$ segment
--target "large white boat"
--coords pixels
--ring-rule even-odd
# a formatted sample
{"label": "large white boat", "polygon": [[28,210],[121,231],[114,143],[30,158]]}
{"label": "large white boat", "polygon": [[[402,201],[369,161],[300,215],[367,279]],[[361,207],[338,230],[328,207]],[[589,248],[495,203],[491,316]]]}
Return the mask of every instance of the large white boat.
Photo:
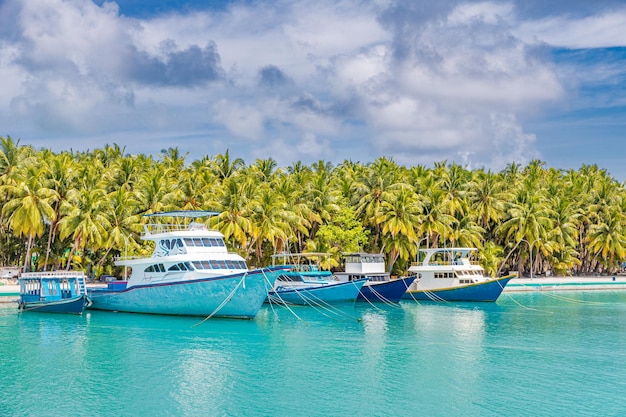
{"label": "large white boat", "polygon": [[470,260],[470,254],[477,250],[474,248],[432,248],[419,251],[424,255],[423,261],[414,265],[409,268],[409,272],[417,277],[404,295],[403,299],[440,301],[496,301],[507,284],[516,275],[511,275],[495,278],[485,276],[485,271],[477,262]]}
{"label": "large white boat", "polygon": [[[156,218],[171,217],[179,220],[176,224],[147,224],[142,239],[153,241],[155,246],[151,257],[119,257],[115,264],[133,270],[127,281],[115,281],[108,283],[107,288],[89,289],[90,308],[94,309],[125,312],[201,316],[207,317],[254,318],[265,300],[277,277],[284,267],[273,267],[248,270],[245,260],[240,255],[228,252],[222,234],[215,230],[209,230],[204,224],[194,221],[200,217],[209,217],[219,213],[203,211],[180,211],[150,214],[145,216]],[[193,220],[180,222],[179,218]]]}

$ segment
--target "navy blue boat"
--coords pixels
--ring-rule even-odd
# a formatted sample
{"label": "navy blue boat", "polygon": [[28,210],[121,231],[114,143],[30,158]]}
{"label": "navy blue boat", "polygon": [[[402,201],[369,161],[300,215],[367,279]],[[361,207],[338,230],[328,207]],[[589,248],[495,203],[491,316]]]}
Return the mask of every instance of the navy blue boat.
{"label": "navy blue boat", "polygon": [[346,253],[344,256],[345,272],[336,272],[335,275],[340,281],[353,281],[365,278],[368,279],[361,289],[358,296],[357,301],[371,302],[396,303],[400,301],[405,293],[416,277],[412,276],[394,279],[390,277],[390,273],[385,271],[385,266],[384,255],[380,254],[352,253]]}
{"label": "navy blue boat", "polygon": [[53,313],[82,314],[89,302],[86,294],[85,281],[85,277],[82,272],[62,271],[51,271],[49,272],[40,272],[26,273],[22,274],[18,280],[20,288],[20,299],[18,308],[23,311]]}

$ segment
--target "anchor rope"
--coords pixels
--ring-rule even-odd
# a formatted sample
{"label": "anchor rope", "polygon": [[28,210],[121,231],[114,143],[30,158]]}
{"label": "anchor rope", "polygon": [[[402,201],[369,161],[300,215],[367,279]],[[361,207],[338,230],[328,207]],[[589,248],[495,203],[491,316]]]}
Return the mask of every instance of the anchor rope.
{"label": "anchor rope", "polygon": [[273,283],[271,283],[263,270],[263,275],[265,279],[266,284],[269,284],[269,291],[266,286],[268,303],[269,303],[275,316],[275,317],[279,318],[272,304],[281,304],[286,308],[299,320],[308,325],[310,324],[304,320],[293,311],[286,302],[282,299],[278,293],[274,292],[274,293],[280,301],[275,301],[272,295],[269,294],[269,293],[273,287]]}
{"label": "anchor rope", "polygon": [[246,271],[239,282],[238,283],[229,294],[215,310],[201,321],[200,322],[195,324],[193,327],[196,327],[202,324],[208,320],[216,314],[230,301],[232,297],[242,284],[247,276],[248,272]]}

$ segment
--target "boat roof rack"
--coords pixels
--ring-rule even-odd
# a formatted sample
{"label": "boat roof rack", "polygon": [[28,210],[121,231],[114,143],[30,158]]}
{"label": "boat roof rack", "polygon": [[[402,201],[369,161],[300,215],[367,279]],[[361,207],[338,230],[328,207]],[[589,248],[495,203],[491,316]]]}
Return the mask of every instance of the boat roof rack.
{"label": "boat roof rack", "polygon": [[314,252],[301,253],[297,253],[283,252],[284,253],[279,253],[271,255],[272,258],[277,258],[292,257],[297,258],[318,257],[326,257],[331,255],[330,253]]}
{"label": "boat roof rack", "polygon": [[455,252],[453,251],[460,252],[464,252],[477,251],[477,248],[461,247],[451,247],[447,248],[420,248],[420,252]]}
{"label": "boat roof rack", "polygon": [[144,217],[180,217],[189,218],[210,217],[215,216],[220,214],[219,212],[199,210],[177,210],[179,211],[160,212],[143,214]]}

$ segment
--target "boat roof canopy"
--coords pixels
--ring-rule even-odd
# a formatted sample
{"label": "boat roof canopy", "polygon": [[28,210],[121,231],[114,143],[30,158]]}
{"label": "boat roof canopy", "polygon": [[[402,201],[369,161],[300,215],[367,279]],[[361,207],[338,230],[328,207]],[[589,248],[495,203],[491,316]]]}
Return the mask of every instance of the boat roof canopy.
{"label": "boat roof canopy", "polygon": [[143,217],[178,217],[189,218],[210,217],[215,216],[221,214],[218,212],[198,210],[180,210],[178,211],[161,212],[144,214]]}
{"label": "boat roof canopy", "polygon": [[301,258],[322,257],[326,257],[330,256],[330,253],[315,252],[303,253],[292,253],[287,252],[283,253],[279,253],[271,255],[272,258]]}
{"label": "boat roof canopy", "polygon": [[430,248],[420,249],[420,252],[429,253],[437,253],[456,252],[464,252],[464,253],[477,250],[477,248],[460,247],[458,248]]}

